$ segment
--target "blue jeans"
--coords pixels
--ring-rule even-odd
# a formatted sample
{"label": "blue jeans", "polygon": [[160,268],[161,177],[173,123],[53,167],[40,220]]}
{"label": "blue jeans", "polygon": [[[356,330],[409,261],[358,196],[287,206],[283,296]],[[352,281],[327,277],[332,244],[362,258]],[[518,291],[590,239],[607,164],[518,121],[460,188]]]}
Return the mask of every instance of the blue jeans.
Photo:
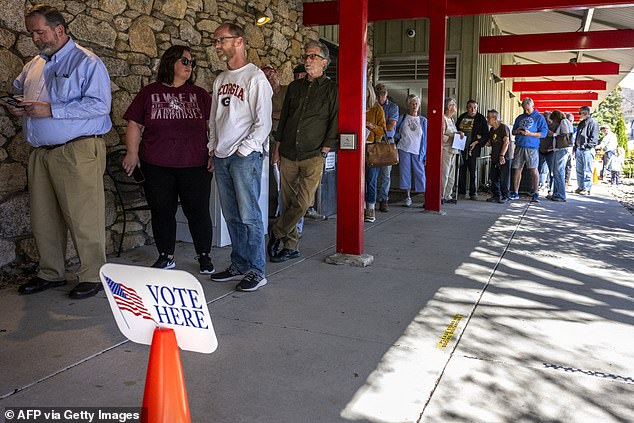
{"label": "blue jeans", "polygon": [[508,159],[504,165],[492,164],[490,171],[491,189],[492,198],[508,198],[510,190],[510,179],[512,164],[512,159]]}
{"label": "blue jeans", "polygon": [[553,197],[557,197],[562,199],[566,199],[565,180],[566,164],[568,160],[569,155],[567,149],[561,149],[554,152],[553,180],[553,189],[552,193]]}
{"label": "blue jeans", "polygon": [[366,166],[365,171],[365,202],[372,204],[376,203],[377,193],[377,182],[379,171],[379,167],[370,167]]}
{"label": "blue jeans", "polygon": [[264,277],[265,272],[265,244],[261,210],[258,202],[261,188],[262,156],[260,152],[253,152],[245,157],[241,157],[236,154],[226,158],[214,158],[215,172],[223,214],[226,221],[232,245],[231,261],[241,273],[252,271]]}
{"label": "blue jeans", "polygon": [[389,194],[391,175],[392,166],[386,166],[378,168],[378,200],[379,202],[388,200]]}
{"label": "blue jeans", "polygon": [[577,149],[575,154],[576,162],[576,168],[578,188],[582,190],[590,191],[592,186],[593,167],[594,153],[593,155],[594,150],[592,149],[585,150]]}

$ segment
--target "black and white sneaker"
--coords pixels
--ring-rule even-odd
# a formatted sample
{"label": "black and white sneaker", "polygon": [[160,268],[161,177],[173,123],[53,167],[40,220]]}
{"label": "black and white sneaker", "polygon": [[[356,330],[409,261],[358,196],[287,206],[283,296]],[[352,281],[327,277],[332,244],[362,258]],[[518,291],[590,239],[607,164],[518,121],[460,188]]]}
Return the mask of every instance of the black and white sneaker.
{"label": "black and white sneaker", "polygon": [[242,272],[240,272],[232,263],[228,268],[221,272],[213,273],[210,278],[213,281],[218,282],[222,282],[238,280],[242,280],[245,276]]}
{"label": "black and white sneaker", "polygon": [[244,277],[241,281],[235,288],[239,291],[250,292],[255,291],[259,288],[267,284],[267,279],[263,276],[257,274],[257,273],[250,271]]}
{"label": "black and white sneaker", "polygon": [[204,253],[196,257],[200,265],[200,274],[211,274],[215,271],[214,266],[211,260],[211,259],[207,253]]}
{"label": "black and white sneaker", "polygon": [[164,269],[171,269],[175,267],[175,261],[173,257],[169,257],[168,255],[164,254],[160,254],[158,259],[156,261],[152,266],[153,268]]}

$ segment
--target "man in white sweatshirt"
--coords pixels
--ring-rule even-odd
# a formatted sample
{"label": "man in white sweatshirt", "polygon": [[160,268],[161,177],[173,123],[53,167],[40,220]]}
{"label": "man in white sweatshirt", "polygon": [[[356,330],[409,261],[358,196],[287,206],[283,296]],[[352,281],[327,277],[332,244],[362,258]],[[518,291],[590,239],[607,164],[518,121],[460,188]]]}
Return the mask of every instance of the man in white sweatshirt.
{"label": "man in white sweatshirt", "polygon": [[267,283],[265,276],[265,258],[264,231],[261,212],[258,201],[260,195],[263,158],[268,149],[268,137],[271,130],[272,89],[263,72],[247,60],[244,30],[233,23],[224,23],[216,29],[212,41],[220,58],[226,61],[228,69],[220,74],[214,81],[209,129],[209,141],[210,169],[214,169],[222,207],[232,244],[231,265],[223,271],[211,275],[211,280],[218,282],[239,280],[236,290],[245,291],[254,291]]}

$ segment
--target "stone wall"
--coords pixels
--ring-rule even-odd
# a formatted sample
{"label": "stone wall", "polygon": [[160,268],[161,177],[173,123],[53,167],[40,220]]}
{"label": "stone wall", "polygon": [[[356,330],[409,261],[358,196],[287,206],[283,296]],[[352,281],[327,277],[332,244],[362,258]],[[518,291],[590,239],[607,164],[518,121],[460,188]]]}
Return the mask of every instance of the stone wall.
{"label": "stone wall", "polygon": [[[113,98],[112,110],[113,130],[105,137],[109,148],[123,142],[126,122],[121,116],[141,87],[154,80],[160,56],[172,44],[188,44],[197,60],[196,76],[198,85],[210,90],[216,75],[227,67],[218,57],[210,40],[214,31],[222,21],[231,21],[245,27],[249,60],[257,65],[271,63],[277,66],[284,84],[292,81],[292,68],[301,62],[302,45],[310,39],[318,39],[316,30],[301,26],[302,0],[103,0],[50,0],[50,4],[62,11],[67,21],[71,35],[79,44],[92,50],[104,61],[111,77]],[[24,140],[20,121],[11,116],[4,107],[0,107],[0,268],[5,271],[15,271],[34,266],[39,260],[30,229],[26,166],[31,148]],[[4,92],[21,69],[37,52],[24,26],[24,11],[37,2],[21,0],[2,0],[0,7],[0,81]],[[121,235],[121,217],[117,217],[114,190],[111,181],[106,177],[106,201],[107,253],[112,253]],[[134,220],[129,222],[124,244],[126,249],[152,242],[149,212],[137,212]],[[247,2],[271,16],[273,20],[262,28],[254,25],[254,15],[247,13]],[[74,248],[69,241],[67,259],[76,261]]]}

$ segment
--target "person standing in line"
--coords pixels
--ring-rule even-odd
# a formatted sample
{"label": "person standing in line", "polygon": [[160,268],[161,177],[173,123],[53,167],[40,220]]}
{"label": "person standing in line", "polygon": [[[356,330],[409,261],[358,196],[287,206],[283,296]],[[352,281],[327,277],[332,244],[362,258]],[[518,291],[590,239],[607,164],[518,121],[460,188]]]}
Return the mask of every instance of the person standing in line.
{"label": "person standing in line", "polygon": [[[388,91],[384,84],[377,84],[375,91],[377,101],[383,109],[386,121],[386,138],[389,143],[394,143],[395,131],[395,127],[399,118],[399,109],[397,104],[388,99]],[[384,212],[389,212],[389,207],[388,203],[389,197],[389,191],[391,183],[391,174],[392,166],[384,166],[379,168],[378,181],[378,191],[377,195],[379,204],[379,211]]]}
{"label": "person standing in line", "polygon": [[335,83],[323,73],[330,62],[329,50],[326,45],[318,41],[310,41],[305,45],[303,58],[307,74],[305,78],[293,81],[289,86],[282,110],[277,135],[278,142],[272,156],[272,161],[280,164],[283,208],[282,214],[271,227],[267,249],[271,262],[281,262],[300,257],[298,223],[304,216],[309,206],[313,204],[315,192],[321,181],[325,158],[338,141],[338,91]]}
{"label": "person standing in line", "polygon": [[420,98],[414,94],[410,94],[407,99],[408,112],[400,117],[396,127],[396,138],[399,141],[397,147],[399,158],[399,188],[406,191],[406,198],[404,202],[405,207],[412,207],[411,191],[413,187],[415,192],[424,193],[426,189],[426,182],[425,167],[427,143],[427,119],[419,115],[420,103]]}
{"label": "person standing in line", "polygon": [[491,166],[490,170],[491,188],[491,197],[485,201],[503,204],[507,202],[510,184],[510,172],[512,160],[512,152],[510,146],[510,131],[508,127],[500,121],[500,116],[498,110],[492,109],[487,112],[487,122],[491,127],[488,140],[492,148],[491,155]]}
{"label": "person standing in line", "polygon": [[[273,91],[272,104],[272,130],[269,138],[270,146],[270,150],[274,152],[275,146],[275,133],[277,129],[285,96],[289,85],[281,85],[279,75],[275,66],[268,64],[261,67],[261,68],[270,84]],[[279,181],[279,170],[278,165],[271,160],[269,171],[269,217],[277,217],[281,214],[282,206],[281,194],[278,189]]]}
{"label": "person standing in line", "polygon": [[476,174],[477,168],[477,159],[480,155],[481,147],[486,144],[489,129],[486,118],[478,111],[479,104],[476,100],[470,99],[467,103],[467,108],[466,112],[460,115],[456,122],[456,128],[467,137],[465,148],[461,153],[462,157],[459,173],[458,190],[458,195],[466,195],[466,185],[467,171],[469,178],[469,199],[473,200],[477,200]]}
{"label": "person standing in line", "polygon": [[554,110],[551,115],[551,119],[555,127],[553,143],[553,187],[552,194],[549,199],[556,202],[566,202],[565,177],[565,169],[569,154],[569,148],[572,144],[573,128],[572,123],[564,116],[562,112],[558,110]]}
{"label": "person standing in line", "polygon": [[603,137],[599,144],[596,148],[597,152],[603,150],[603,166],[600,173],[599,178],[603,180],[605,175],[605,180],[610,179],[611,160],[614,156],[616,154],[616,150],[618,146],[618,141],[616,136],[607,125],[600,126],[600,133],[603,134]]}
{"label": "person standing in line", "polygon": [[[386,132],[385,115],[382,107],[376,101],[376,95],[371,83],[368,80],[366,91],[366,144],[375,143],[381,141]],[[369,167],[366,163],[365,170],[365,198],[364,222],[375,222],[376,218],[375,213],[375,208],[377,192],[377,183],[379,171],[379,167]]]}
{"label": "person standing in line", "polygon": [[17,107],[7,106],[12,114],[22,117],[25,139],[34,148],[29,157],[28,170],[30,214],[33,235],[40,257],[38,274],[19,288],[19,293],[25,295],[39,292],[66,284],[65,263],[68,230],[81,263],[75,277],[80,282],[68,293],[72,299],[83,299],[97,294],[101,288],[99,269],[106,262],[105,245],[105,200],[103,178],[105,168],[106,148],[102,136],[110,130],[112,125],[109,115],[111,107],[111,92],[110,79],[104,63],[92,52],[80,46],[67,34],[65,18],[55,7],[41,3],[28,10],[25,19],[26,28],[40,54],[27,63],[13,83],[14,93],[24,100]]}
{"label": "person standing in line", "polygon": [[521,180],[523,167],[529,169],[531,176],[531,202],[540,202],[538,191],[539,177],[538,170],[539,156],[538,151],[540,142],[540,138],[544,138],[548,132],[548,127],[545,119],[534,107],[534,101],[527,96],[522,102],[523,113],[516,118],[513,127],[512,134],[515,135],[515,148],[513,166],[513,190],[509,194],[509,200],[518,200],[519,196],[518,192]]}
{"label": "person standing in line", "polygon": [[442,183],[441,192],[442,196],[441,203],[451,202],[455,203],[457,201],[452,196],[455,181],[456,161],[456,157],[459,151],[453,148],[453,143],[455,135],[459,132],[463,137],[463,133],[458,131],[455,125],[453,118],[457,111],[457,104],[454,98],[447,98],[444,105],[443,124],[442,166]]}
{"label": "person standing in line", "polygon": [[595,152],[595,148],[598,142],[599,129],[597,121],[591,117],[591,109],[587,106],[582,106],[579,110],[579,114],[580,120],[575,140],[575,152],[577,181],[578,187],[574,192],[581,195],[590,195],[592,186],[593,164]]}
{"label": "person standing in line", "polygon": [[122,164],[129,176],[137,168],[141,168],[145,178],[144,187],[147,200],[150,207],[153,233],[159,255],[152,268],[169,269],[176,267],[174,257],[177,224],[176,219],[179,199],[188,223],[198,260],[201,274],[211,274],[215,270],[210,257],[212,238],[212,224],[209,208],[212,174],[208,169],[207,131],[212,97],[202,88],[194,85],[194,70],[196,63],[192,56],[190,47],[176,45],[167,49],[161,58],[158,69],[157,81],[144,87],[132,102],[123,117],[128,120],[126,135],[127,152]]}
{"label": "person standing in line", "polygon": [[567,158],[565,169],[565,183],[566,187],[570,187],[570,179],[572,167],[573,147],[577,130],[577,128],[574,124],[574,117],[571,112],[564,114],[571,124],[573,128],[573,132],[570,138],[571,146],[566,149],[568,153]]}
{"label": "person standing in line", "polygon": [[208,146],[211,170],[215,170],[222,210],[225,217],[232,245],[231,264],[226,270],[211,275],[211,281],[219,282],[240,280],[235,289],[250,292],[255,291],[266,284],[264,227],[259,203],[263,158],[268,149],[268,139],[272,125],[272,88],[264,73],[247,59],[244,31],[240,26],[225,22],[216,29],[212,41],[220,58],[226,62],[228,69],[216,77],[213,87]]}

